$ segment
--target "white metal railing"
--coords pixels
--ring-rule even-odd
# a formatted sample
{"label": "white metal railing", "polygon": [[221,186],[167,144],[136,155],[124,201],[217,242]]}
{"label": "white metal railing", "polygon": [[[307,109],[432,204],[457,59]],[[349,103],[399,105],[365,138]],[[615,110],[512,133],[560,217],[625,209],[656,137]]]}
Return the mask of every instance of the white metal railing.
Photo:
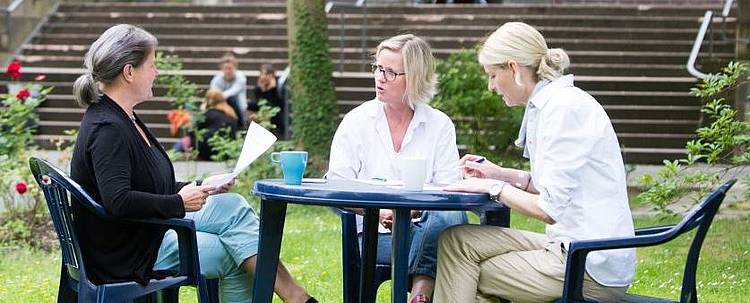
{"label": "white metal railing", "polygon": [[[703,79],[708,75],[698,70],[695,65],[706,34],[709,30],[713,21],[713,16],[714,12],[711,10],[707,10],[704,15],[703,21],[693,44],[692,49],[686,64],[687,70],[690,74],[698,78]],[[732,39],[726,36],[726,29],[727,17],[729,16],[734,0],[726,0],[721,13],[722,23],[722,36],[725,41]],[[709,43],[711,54],[713,56],[713,33],[711,33]]]}

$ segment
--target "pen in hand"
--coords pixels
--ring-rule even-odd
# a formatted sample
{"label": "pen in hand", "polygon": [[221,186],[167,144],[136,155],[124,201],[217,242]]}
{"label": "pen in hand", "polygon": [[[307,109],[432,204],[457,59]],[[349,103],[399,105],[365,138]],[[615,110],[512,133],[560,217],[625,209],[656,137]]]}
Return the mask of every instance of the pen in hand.
{"label": "pen in hand", "polygon": [[[469,160],[476,163],[482,163],[487,159],[484,157],[480,157],[474,160]],[[464,165],[459,165],[458,168],[460,169],[464,169],[466,167],[465,163]]]}

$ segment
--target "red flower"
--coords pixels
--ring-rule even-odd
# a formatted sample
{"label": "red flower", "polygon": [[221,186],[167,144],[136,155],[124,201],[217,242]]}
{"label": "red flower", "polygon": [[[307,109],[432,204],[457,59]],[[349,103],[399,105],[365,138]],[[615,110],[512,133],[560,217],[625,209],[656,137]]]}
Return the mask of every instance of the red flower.
{"label": "red flower", "polygon": [[39,74],[41,75],[37,75],[34,79],[36,81],[43,81],[47,79],[47,76],[43,74]]}
{"label": "red flower", "polygon": [[16,98],[20,100],[24,100],[29,97],[30,97],[30,93],[28,89],[22,89],[17,93]]}
{"label": "red flower", "polygon": [[23,195],[26,191],[27,193],[27,186],[23,181],[19,181],[16,185],[16,190],[19,194]]}
{"label": "red flower", "polygon": [[20,61],[16,60],[14,60],[7,66],[6,71],[10,76],[12,80],[16,80],[20,78],[21,74],[20,70],[21,66]]}

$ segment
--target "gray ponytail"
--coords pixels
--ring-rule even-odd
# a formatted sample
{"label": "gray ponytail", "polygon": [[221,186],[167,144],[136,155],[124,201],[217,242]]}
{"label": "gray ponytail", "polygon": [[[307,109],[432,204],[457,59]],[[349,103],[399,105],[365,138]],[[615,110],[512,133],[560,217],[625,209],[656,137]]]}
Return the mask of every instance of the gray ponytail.
{"label": "gray ponytail", "polygon": [[98,101],[100,84],[111,84],[122,72],[124,67],[129,64],[138,67],[157,46],[157,39],[146,31],[136,26],[125,24],[119,24],[109,28],[92,44],[84,58],[84,66],[86,73],[77,79],[73,87],[74,96],[80,106],[86,107]]}
{"label": "gray ponytail", "polygon": [[86,107],[93,103],[96,103],[99,93],[98,85],[94,79],[92,73],[87,73],[78,77],[73,86],[73,92],[76,102],[82,107]]}

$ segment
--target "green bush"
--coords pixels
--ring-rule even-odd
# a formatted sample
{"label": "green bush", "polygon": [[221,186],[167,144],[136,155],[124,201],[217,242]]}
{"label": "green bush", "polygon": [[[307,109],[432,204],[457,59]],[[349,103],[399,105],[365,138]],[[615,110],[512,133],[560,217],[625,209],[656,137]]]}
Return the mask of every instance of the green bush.
{"label": "green bush", "polygon": [[[232,191],[240,194],[246,197],[250,201],[255,201],[255,197],[250,195],[253,183],[257,180],[272,178],[280,178],[282,175],[280,167],[270,161],[270,153],[280,151],[294,150],[294,145],[290,142],[277,141],[272,147],[251,164],[251,166],[239,176],[236,184],[232,187]],[[239,156],[244,143],[246,131],[241,131],[233,138],[227,135],[228,129],[216,133],[207,141],[218,153],[212,156],[212,160],[219,161],[223,161],[228,169],[233,169]],[[272,117],[280,110],[278,107],[269,106],[266,100],[262,100],[258,103],[259,107],[259,111],[255,113],[254,120],[266,129],[274,129],[276,126],[270,122]]]}
{"label": "green bush", "polygon": [[325,0],[288,0],[287,10],[288,17],[289,52],[292,107],[291,131],[296,145],[309,152],[311,165],[307,171],[309,175],[321,175],[327,165],[323,164],[328,157],[331,141],[336,128],[336,119],[338,113],[332,75],[332,65],[328,49],[328,37],[326,16],[324,10]]}
{"label": "green bush", "polygon": [[438,74],[438,93],[431,104],[451,117],[456,127],[458,145],[468,153],[484,155],[494,162],[505,165],[514,165],[519,161],[518,152],[513,143],[517,136],[523,114],[523,107],[511,108],[505,105],[502,98],[487,90],[487,77],[477,59],[477,51],[473,49],[453,54],[443,60],[439,60],[436,66],[436,70]]}
{"label": "green bush", "polygon": [[[46,96],[53,88],[41,88],[38,95],[25,97],[8,94],[2,96],[0,107],[0,244],[6,245],[29,244],[44,247],[37,238],[46,224],[47,218],[44,206],[45,200],[28,167],[28,160],[38,149],[33,136],[36,129],[36,123],[38,119],[35,109],[45,100]],[[26,83],[24,89],[27,93],[40,87]]]}
{"label": "green bush", "polygon": [[[691,94],[702,98],[705,102],[701,110],[708,119],[707,125],[696,129],[697,138],[686,143],[687,154],[686,158],[673,161],[664,161],[664,167],[654,175],[644,175],[639,180],[639,184],[646,189],[637,198],[642,203],[651,204],[664,215],[674,215],[673,211],[668,206],[683,198],[690,198],[697,202],[717,187],[721,180],[729,178],[733,168],[750,166],[750,123],[737,118],[739,112],[727,104],[723,96],[734,91],[738,85],[748,81],[747,74],[750,64],[729,63],[721,73],[711,74],[692,89]],[[700,163],[709,166],[690,170]],[[742,181],[750,184],[750,178],[746,178]],[[746,191],[745,196],[750,196]]]}

